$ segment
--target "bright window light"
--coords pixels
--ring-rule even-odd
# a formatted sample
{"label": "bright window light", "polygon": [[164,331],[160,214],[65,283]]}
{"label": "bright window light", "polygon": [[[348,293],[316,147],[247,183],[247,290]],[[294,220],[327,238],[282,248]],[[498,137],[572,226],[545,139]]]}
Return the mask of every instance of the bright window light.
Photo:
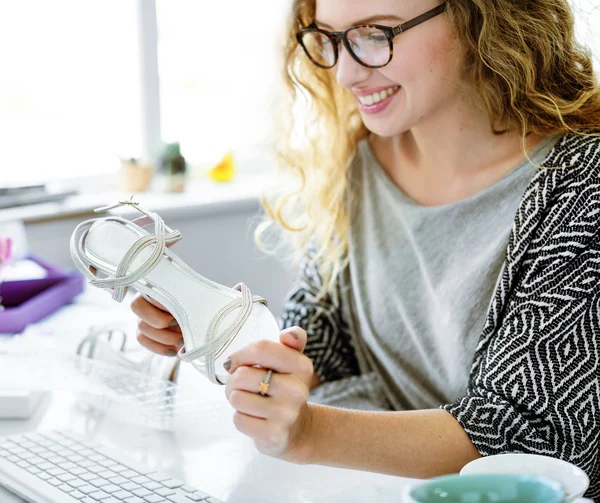
{"label": "bright window light", "polygon": [[161,111],[163,140],[167,142],[180,142],[184,156],[194,164],[210,164],[220,159],[227,151],[232,150],[241,158],[263,159],[270,136],[271,116],[275,84],[280,72],[278,61],[281,54],[280,46],[285,17],[289,9],[290,2],[277,0],[234,0],[209,2],[194,0],[157,0],[157,7],[160,86],[162,106]]}
{"label": "bright window light", "polygon": [[114,172],[120,155],[137,155],[140,149],[139,92],[137,61],[135,6],[134,1],[106,0],[93,2],[76,0],[20,0],[0,3],[0,61],[2,76],[0,80],[0,127],[2,168],[0,172],[0,187]]}

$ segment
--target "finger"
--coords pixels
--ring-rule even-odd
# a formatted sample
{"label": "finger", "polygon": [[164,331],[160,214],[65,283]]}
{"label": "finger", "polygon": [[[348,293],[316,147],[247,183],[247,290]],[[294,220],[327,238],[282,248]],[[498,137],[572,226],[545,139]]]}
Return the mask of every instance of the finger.
{"label": "finger", "polygon": [[131,306],[132,311],[141,319],[154,328],[161,329],[172,326],[172,322],[174,321],[174,317],[169,313],[153,305],[143,297],[139,296],[132,301]]}
{"label": "finger", "polygon": [[306,347],[307,339],[307,335],[306,331],[299,327],[295,326],[284,330],[280,334],[280,339],[281,343],[285,345],[302,353]]}
{"label": "finger", "polygon": [[233,408],[242,413],[257,418],[267,419],[272,417],[273,402],[268,401],[263,397],[255,393],[239,390],[237,389],[233,391],[228,399]]}
{"label": "finger", "polygon": [[252,367],[257,365],[263,368],[267,368],[279,373],[288,374],[297,373],[303,376],[310,374],[312,376],[312,364],[308,358],[299,352],[284,345],[276,342],[266,340],[262,340],[248,345],[231,355],[226,363],[226,369],[232,374],[239,366],[247,366]]}
{"label": "finger", "polygon": [[[271,377],[267,394],[268,397],[284,399],[289,402],[299,403],[303,403],[308,400],[309,388],[304,383],[294,376],[285,374],[279,374],[273,373]],[[237,390],[256,394],[260,398],[266,398],[258,395],[260,388],[260,384],[267,374],[267,370],[261,368],[241,366],[237,369],[232,376],[228,379],[225,391],[227,399],[230,400],[233,393]]]}
{"label": "finger", "polygon": [[169,312],[167,308],[165,307],[160,303],[156,300],[149,296],[145,294],[141,294],[144,299],[150,303],[154,305],[160,309],[166,312]]}
{"label": "finger", "polygon": [[165,329],[157,329],[149,325],[143,321],[138,322],[138,332],[157,343],[167,346],[179,348],[183,346],[183,340],[180,333]]}
{"label": "finger", "polygon": [[138,333],[137,338],[138,342],[145,348],[154,353],[165,356],[169,357],[173,357],[177,356],[177,348],[173,347],[166,346],[156,342],[146,337],[144,334]]}

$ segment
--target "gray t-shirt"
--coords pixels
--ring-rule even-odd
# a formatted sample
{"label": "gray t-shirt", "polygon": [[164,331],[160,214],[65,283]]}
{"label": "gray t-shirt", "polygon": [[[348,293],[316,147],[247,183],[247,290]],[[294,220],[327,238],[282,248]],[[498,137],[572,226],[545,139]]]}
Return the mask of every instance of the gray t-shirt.
{"label": "gray t-shirt", "polygon": [[437,207],[429,207],[418,204],[399,189],[376,159],[367,141],[361,142],[351,169],[351,178],[357,193],[352,207],[349,241],[350,262],[341,278],[342,296],[362,373],[377,375],[387,399],[394,410],[431,408],[455,401],[465,393],[475,350],[504,259],[509,236],[517,209],[528,184],[559,138],[546,138],[530,155],[533,164],[527,160],[493,185],[462,201]]}

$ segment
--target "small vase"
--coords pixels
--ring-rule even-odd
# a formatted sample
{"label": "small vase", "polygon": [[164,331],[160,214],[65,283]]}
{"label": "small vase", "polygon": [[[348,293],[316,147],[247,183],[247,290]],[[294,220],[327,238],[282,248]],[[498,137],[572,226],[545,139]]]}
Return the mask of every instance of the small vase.
{"label": "small vase", "polygon": [[143,192],[148,188],[152,180],[153,168],[151,165],[145,164],[140,164],[135,158],[122,162],[120,172],[120,189],[126,192]]}

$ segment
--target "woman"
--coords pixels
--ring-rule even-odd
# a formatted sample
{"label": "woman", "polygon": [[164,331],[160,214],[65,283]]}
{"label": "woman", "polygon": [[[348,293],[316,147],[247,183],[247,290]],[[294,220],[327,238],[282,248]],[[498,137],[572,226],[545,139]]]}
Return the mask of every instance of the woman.
{"label": "woman", "polygon": [[[292,119],[280,131],[284,142],[279,150],[282,165],[302,178],[302,187],[273,204],[264,202],[272,221],[305,257],[298,281],[286,301],[281,344],[261,340],[233,354],[225,365],[231,376],[226,388],[237,429],[253,438],[261,452],[297,463],[317,463],[424,478],[457,471],[476,457],[510,451],[532,452],[561,458],[581,466],[591,478],[589,497],[600,497],[600,388],[599,383],[600,283],[600,88],[592,70],[591,56],[575,43],[572,14],[566,0],[449,0],[441,5],[437,0],[296,0],[286,51],[287,87],[298,96],[310,96],[305,141],[292,147],[288,133],[297,126]],[[178,336],[165,328],[172,319],[139,297],[132,306],[141,319],[139,341],[148,348],[164,352],[175,346]],[[265,368],[274,370],[265,384]]]}

